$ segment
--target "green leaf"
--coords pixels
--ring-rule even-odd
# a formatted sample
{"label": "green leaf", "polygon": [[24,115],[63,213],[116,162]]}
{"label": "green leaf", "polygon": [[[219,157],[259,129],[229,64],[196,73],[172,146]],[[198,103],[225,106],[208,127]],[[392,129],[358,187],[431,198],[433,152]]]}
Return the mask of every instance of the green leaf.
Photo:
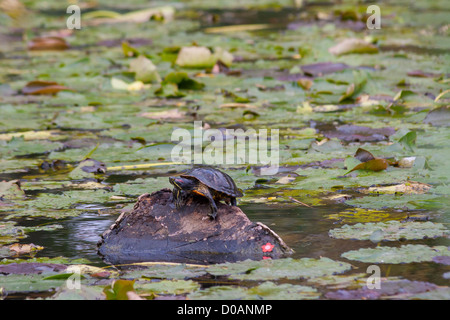
{"label": "green leaf", "polygon": [[338,239],[372,240],[375,232],[378,232],[378,241],[384,240],[387,241],[397,241],[403,239],[410,240],[442,237],[449,233],[443,224],[430,222],[419,222],[411,221],[407,222],[391,221],[386,222],[368,223],[358,223],[354,225],[345,225],[339,228],[331,229],[329,232],[330,237]]}
{"label": "green leaf", "polygon": [[440,256],[450,256],[450,250],[445,246],[434,246],[432,247],[424,245],[414,245],[410,244],[408,245],[404,245],[400,247],[389,247],[379,246],[375,248],[363,248],[346,252],[341,255],[344,258],[369,263],[388,263],[392,264],[405,263],[419,262],[432,261],[433,257]]}
{"label": "green leaf", "polygon": [[417,134],[415,131],[411,131],[409,132],[399,139],[398,143],[403,146],[403,148],[407,150],[407,151],[414,152],[413,146],[414,148],[416,144]]}
{"label": "green leaf", "polygon": [[133,287],[135,280],[126,280],[120,279],[119,280],[115,280],[112,284],[104,288],[103,292],[106,296],[107,301],[108,300],[128,300],[127,292],[131,292],[130,291],[134,292],[134,288]]}
{"label": "green leaf", "polygon": [[378,158],[376,158],[359,164],[345,174],[346,175],[356,170],[366,170],[378,172],[379,171],[385,170],[388,166],[388,161],[384,159]]}

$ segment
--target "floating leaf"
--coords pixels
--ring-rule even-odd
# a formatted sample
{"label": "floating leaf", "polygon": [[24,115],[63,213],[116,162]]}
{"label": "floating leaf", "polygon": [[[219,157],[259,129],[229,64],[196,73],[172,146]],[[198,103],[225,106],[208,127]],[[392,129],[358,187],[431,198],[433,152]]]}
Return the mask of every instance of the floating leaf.
{"label": "floating leaf", "polygon": [[350,260],[354,260],[369,263],[390,263],[394,264],[430,261],[437,256],[450,256],[450,250],[445,246],[434,246],[432,247],[424,245],[414,245],[410,244],[408,245],[403,245],[400,247],[391,247],[379,246],[375,248],[362,248],[358,250],[354,250],[343,253],[341,256]]}
{"label": "floating leaf", "polygon": [[346,142],[355,141],[359,142],[370,141],[379,141],[388,140],[388,137],[395,133],[395,129],[391,127],[377,128],[373,128],[367,127],[348,124],[344,124],[333,128],[328,128],[320,132],[326,137],[329,138],[337,138],[343,141],[348,141]]}
{"label": "floating leaf", "polygon": [[177,295],[184,294],[191,292],[200,288],[199,283],[191,280],[164,280],[160,281],[156,281],[136,282],[134,286],[136,292],[142,295],[155,294],[173,294]]}
{"label": "floating leaf", "polygon": [[44,281],[45,275],[33,274],[29,275],[15,274],[6,275],[0,275],[0,283],[4,293],[9,294],[20,292],[39,292],[46,291],[57,288],[65,284],[66,280],[63,279],[45,280]]}
{"label": "floating leaf", "polygon": [[345,174],[346,175],[354,171],[359,170],[366,170],[378,172],[379,171],[385,170],[388,166],[389,164],[387,160],[379,158],[375,158],[377,159],[370,160],[366,162],[361,163],[356,166]]}
{"label": "floating leaf", "polygon": [[370,289],[366,286],[362,288],[354,290],[339,290],[326,293],[326,298],[344,300],[355,299],[359,300],[376,299],[381,299],[379,298],[387,299],[391,298],[396,299],[403,299],[412,298],[414,299],[415,295],[428,292],[432,292],[438,288],[437,285],[428,282],[416,281],[412,281],[404,279],[399,279],[392,280],[388,279],[382,279],[380,288]]}
{"label": "floating leaf", "polygon": [[146,85],[141,81],[135,81],[131,83],[128,83],[121,79],[112,77],[114,78],[111,78],[111,85],[114,89],[121,90],[134,91],[138,91],[149,87],[151,85]]}
{"label": "floating leaf", "polygon": [[427,123],[433,126],[435,126],[450,127],[450,106],[441,106],[443,107],[436,108],[430,111],[422,122]]}
{"label": "floating leaf", "polygon": [[411,131],[409,132],[399,139],[398,143],[404,147],[404,149],[408,150],[408,151],[412,152],[414,151],[413,147],[415,146],[417,137],[417,133],[415,131]]}
{"label": "floating leaf", "polygon": [[338,239],[347,239],[370,240],[375,231],[381,230],[380,238],[379,241],[383,240],[388,241],[397,241],[401,239],[411,240],[420,239],[433,238],[445,236],[448,232],[444,225],[440,223],[407,221],[409,222],[391,221],[386,222],[368,223],[358,223],[354,225],[345,225],[339,228],[331,229],[329,232],[330,237]]}
{"label": "floating leaf", "polygon": [[83,14],[82,19],[86,20],[86,24],[89,25],[94,26],[107,23],[107,24],[122,23],[140,23],[148,21],[153,18],[159,20],[170,20],[173,18],[175,11],[172,6],[161,6],[159,7],[149,8],[130,12],[122,14],[113,11],[103,10],[93,11]]}
{"label": "floating leaf", "polygon": [[416,93],[410,90],[401,90],[394,96],[393,101],[395,101],[406,98],[407,97],[415,94]]}
{"label": "floating leaf", "polygon": [[334,46],[329,49],[329,52],[335,55],[339,56],[347,54],[356,53],[378,53],[378,48],[372,44],[360,39],[350,38],[351,39],[346,39]]}
{"label": "floating leaf", "polygon": [[53,263],[31,262],[27,262],[17,263],[13,262],[5,265],[0,265],[0,274],[7,274],[5,275],[12,274],[53,274],[57,272],[64,272],[68,266],[61,264]]}
{"label": "floating leaf", "polygon": [[196,291],[188,295],[188,299],[197,300],[208,300],[212,299],[217,300],[258,300],[262,299],[279,300],[296,300],[303,299],[301,300],[316,299],[320,297],[320,293],[314,288],[302,285],[295,285],[287,283],[281,284],[276,284],[270,281],[266,281],[259,285],[249,288],[249,289],[231,286],[215,286]]}
{"label": "floating leaf", "polygon": [[224,65],[229,66],[232,64],[233,57],[230,53],[221,48],[215,48],[214,53],[209,50],[208,48],[199,46],[195,46],[191,47],[182,47],[178,54],[177,58],[175,62],[178,66],[189,68],[211,68],[215,65],[217,61],[221,61]]}
{"label": "floating leaf", "polygon": [[358,148],[354,156],[357,159],[362,162],[366,162],[372,160],[376,159],[375,158],[370,152],[362,148]]}
{"label": "floating leaf", "polygon": [[65,40],[64,38],[51,36],[50,37],[46,37],[34,38],[28,43],[28,49],[31,50],[65,50],[69,48],[69,46]]}
{"label": "floating leaf", "polygon": [[103,292],[105,295],[107,300],[129,300],[127,293],[130,292],[134,292],[134,288],[133,288],[135,280],[129,280],[117,279],[119,280],[114,280],[112,284],[104,288]]}
{"label": "floating leaf", "polygon": [[323,63],[318,63],[306,65],[301,65],[301,70],[307,75],[309,75],[315,77],[337,72],[350,68],[350,66],[344,63],[343,63],[321,62]]}
{"label": "floating leaf", "polygon": [[190,78],[185,72],[172,72],[167,75],[161,83],[161,87],[155,91],[155,95],[163,95],[167,97],[181,97],[185,94],[179,91],[181,90],[199,90],[203,89],[205,85],[202,83]]}
{"label": "floating leaf", "polygon": [[395,185],[385,186],[370,187],[366,189],[361,188],[357,190],[362,193],[379,193],[396,194],[401,193],[416,194],[420,194],[425,193],[429,191],[431,187],[431,185],[413,181],[409,181],[404,183]]}
{"label": "floating leaf", "polygon": [[69,174],[69,178],[74,179],[81,179],[90,177],[92,178],[96,174],[102,174],[106,173],[106,165],[102,162],[98,161],[94,159],[87,158],[79,163],[77,167],[72,170]]}
{"label": "floating leaf", "polygon": [[356,223],[369,222],[384,221],[390,218],[392,219],[391,215],[388,211],[380,210],[374,210],[358,208],[350,208],[337,213],[328,214],[327,218],[332,220],[336,220],[342,223]]}
{"label": "floating leaf", "polygon": [[21,185],[20,180],[11,180],[9,181],[0,181],[0,199],[16,199],[25,197],[25,192],[21,189]]}
{"label": "floating leaf", "polygon": [[0,140],[6,141],[10,141],[14,138],[18,138],[22,137],[25,141],[32,140],[39,140],[50,139],[53,137],[58,137],[58,135],[62,133],[58,130],[43,130],[41,131],[31,131],[17,132],[0,134]]}
{"label": "floating leaf", "polygon": [[58,93],[60,91],[64,90],[68,90],[73,91],[73,90],[67,87],[58,84],[58,83],[51,81],[44,81],[38,80],[36,81],[32,81],[27,83],[21,90],[23,94],[28,95],[35,95],[54,94]]}
{"label": "floating leaf", "polygon": [[126,57],[135,57],[140,56],[140,52],[136,49],[131,46],[128,42],[122,42],[122,49],[125,56]]}
{"label": "floating leaf", "polygon": [[139,57],[130,62],[130,71],[135,72],[135,80],[145,82],[143,83],[156,82],[161,82],[161,79],[158,73],[155,65],[149,59],[142,55],[139,56]]}
{"label": "floating leaf", "polygon": [[198,277],[206,274],[205,267],[200,265],[181,264],[175,263],[151,262],[145,263],[138,263],[133,264],[141,269],[130,270],[126,272],[125,275],[128,278],[156,279],[176,279],[181,280],[185,279]]}
{"label": "floating leaf", "polygon": [[22,244],[16,243],[9,246],[9,249],[18,255],[25,254],[30,254],[30,253],[39,251],[44,249],[44,247],[36,245],[32,243],[28,244]]}
{"label": "floating leaf", "polygon": [[214,275],[228,275],[231,279],[250,280],[272,280],[285,278],[289,279],[310,278],[339,273],[341,273],[352,268],[349,264],[323,257],[319,259],[304,258],[297,260],[289,258],[273,260],[253,261],[247,260],[242,262],[219,264],[208,268],[207,271]]}

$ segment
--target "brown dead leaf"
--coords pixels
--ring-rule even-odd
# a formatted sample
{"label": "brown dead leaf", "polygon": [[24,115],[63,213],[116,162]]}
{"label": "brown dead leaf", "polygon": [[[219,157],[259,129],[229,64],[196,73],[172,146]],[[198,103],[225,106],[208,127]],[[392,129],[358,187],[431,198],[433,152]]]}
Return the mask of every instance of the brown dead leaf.
{"label": "brown dead leaf", "polygon": [[74,90],[64,86],[52,81],[48,81],[36,80],[37,81],[32,81],[27,83],[21,90],[23,94],[28,95],[36,95],[55,94],[60,91],[65,90],[74,91]]}
{"label": "brown dead leaf", "polygon": [[14,251],[17,255],[23,254],[27,254],[32,252],[37,251],[44,249],[44,247],[36,245],[32,243],[28,244],[23,244],[15,243],[9,246],[10,251]]}
{"label": "brown dead leaf", "polygon": [[45,37],[33,38],[28,44],[28,49],[36,51],[41,50],[65,50],[69,48],[69,46],[65,39],[55,36],[47,36],[49,37]]}
{"label": "brown dead leaf", "polygon": [[304,89],[305,90],[309,90],[313,84],[313,81],[310,79],[306,78],[302,78],[298,80],[297,81],[297,85]]}
{"label": "brown dead leaf", "polygon": [[257,106],[245,103],[227,103],[220,105],[219,108],[243,108],[256,109],[257,107]]}

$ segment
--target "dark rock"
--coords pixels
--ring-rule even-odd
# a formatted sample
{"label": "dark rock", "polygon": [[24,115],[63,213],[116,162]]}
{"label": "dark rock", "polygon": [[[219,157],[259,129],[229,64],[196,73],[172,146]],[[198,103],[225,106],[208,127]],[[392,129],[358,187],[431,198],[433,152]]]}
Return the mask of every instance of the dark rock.
{"label": "dark rock", "polygon": [[260,222],[252,223],[238,207],[217,202],[218,212],[215,220],[210,219],[208,213],[210,209],[206,198],[196,196],[189,199],[184,207],[177,209],[173,203],[171,190],[163,189],[150,194],[145,194],[140,196],[132,211],[121,215],[111,227],[103,235],[98,244],[98,253],[108,262],[114,264],[120,264],[149,261],[167,261],[187,263],[214,263],[231,262],[248,259],[278,258],[292,254],[293,250],[288,247],[279,236],[266,226]]}

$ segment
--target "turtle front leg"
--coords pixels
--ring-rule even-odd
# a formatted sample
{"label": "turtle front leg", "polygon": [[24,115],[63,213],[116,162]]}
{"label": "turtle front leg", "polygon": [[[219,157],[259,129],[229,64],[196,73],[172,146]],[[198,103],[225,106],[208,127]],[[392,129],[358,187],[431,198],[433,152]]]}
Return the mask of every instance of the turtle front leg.
{"label": "turtle front leg", "polygon": [[213,220],[216,218],[218,209],[217,208],[214,198],[210,191],[210,190],[206,185],[202,184],[200,184],[197,189],[198,190],[194,190],[194,192],[205,197],[209,200],[210,209],[211,209],[210,213],[208,214]]}
{"label": "turtle front leg", "polygon": [[173,200],[176,208],[179,209],[184,205],[185,199],[186,197],[185,192],[177,188],[174,188],[172,192],[173,196]]}
{"label": "turtle front leg", "polygon": [[233,206],[237,206],[236,198],[235,197],[231,197],[230,200],[231,205]]}

